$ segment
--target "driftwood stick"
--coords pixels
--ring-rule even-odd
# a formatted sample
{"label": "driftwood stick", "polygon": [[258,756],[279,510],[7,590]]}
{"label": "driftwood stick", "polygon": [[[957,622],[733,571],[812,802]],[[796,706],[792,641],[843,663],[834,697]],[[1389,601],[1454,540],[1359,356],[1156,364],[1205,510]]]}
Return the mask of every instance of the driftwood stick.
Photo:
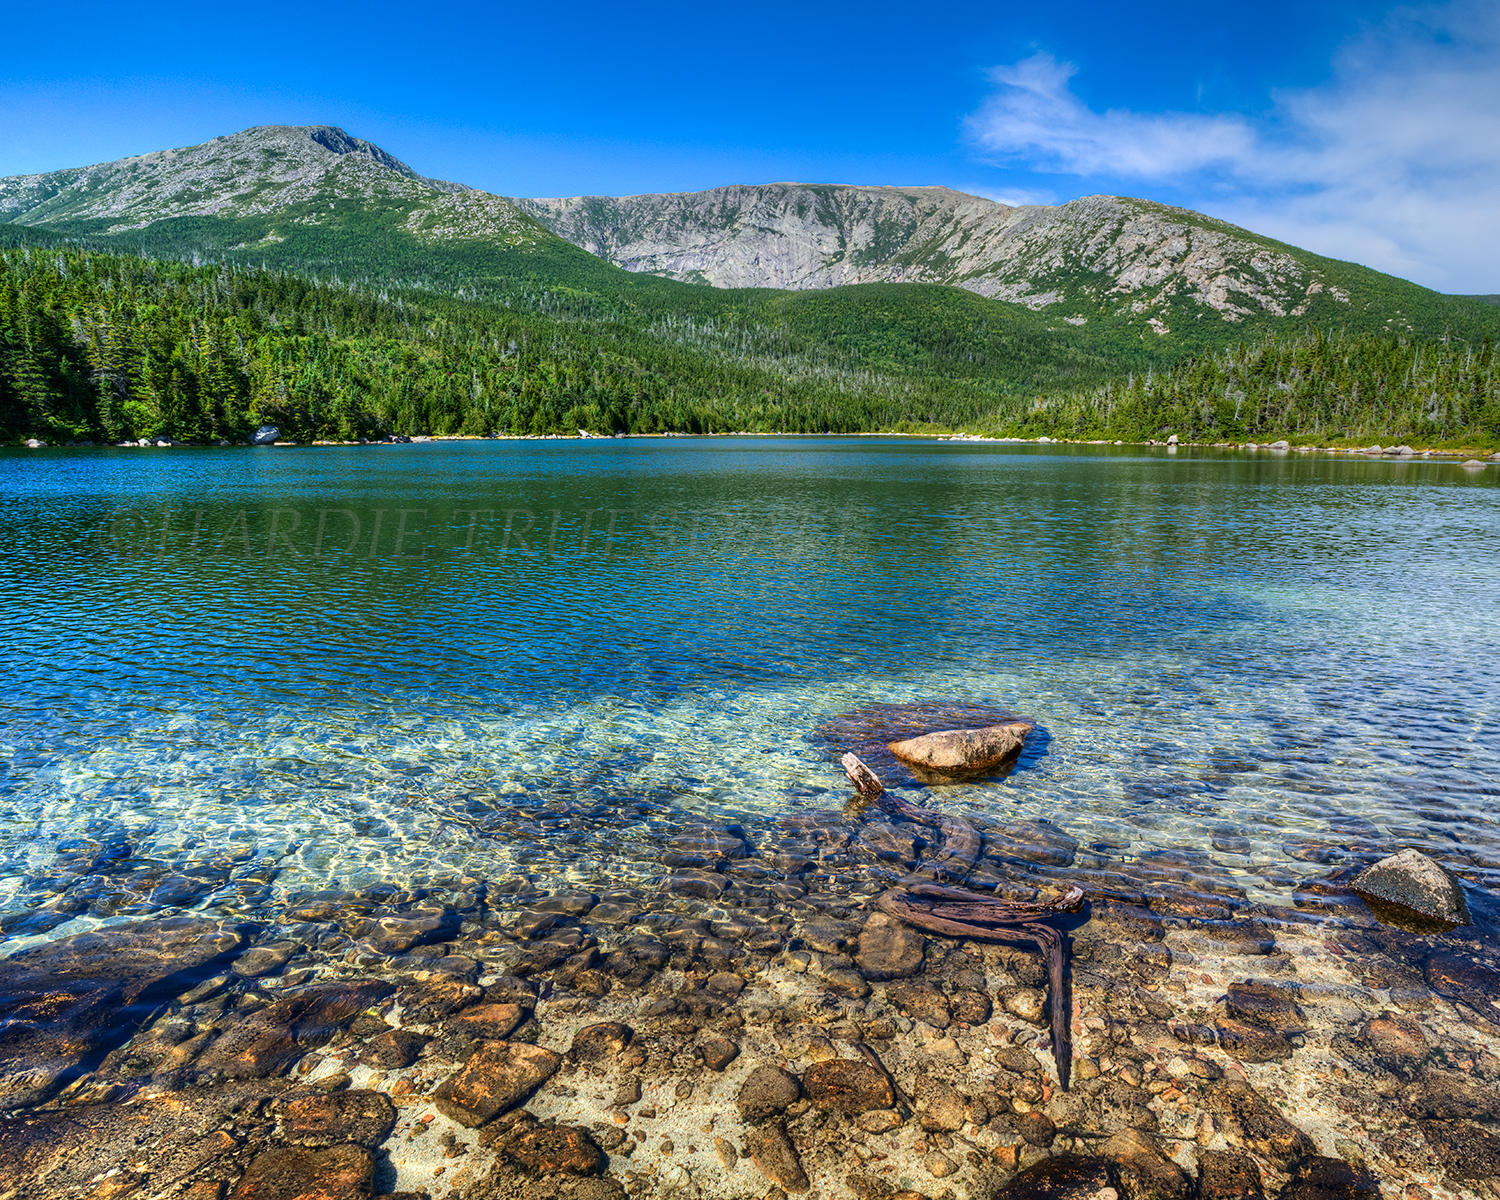
{"label": "driftwood stick", "polygon": [[850,752],[842,756],[841,763],[851,781],[862,796],[875,801],[883,795],[884,789],[882,782],[854,753]]}
{"label": "driftwood stick", "polygon": [[963,818],[939,813],[920,807],[887,792],[878,776],[851,751],[843,755],[841,761],[846,773],[861,795],[887,812],[941,832],[942,848],[937,855],[919,867],[913,878],[929,877],[959,881],[971,871],[981,849],[982,837],[972,824]]}
{"label": "driftwood stick", "polygon": [[1060,1086],[1066,1091],[1069,1085],[1071,1064],[1071,1024],[1066,982],[1065,952],[1062,936],[1036,916],[1004,921],[988,906],[919,899],[897,891],[889,891],[877,900],[877,906],[906,923],[946,936],[1035,945],[1047,958],[1049,987],[1049,1011],[1052,1045]]}
{"label": "driftwood stick", "polygon": [[[841,764],[860,795],[891,814],[940,831],[943,840],[940,852],[877,901],[877,907],[910,925],[947,936],[1034,945],[1047,958],[1052,1046],[1061,1088],[1068,1089],[1071,1067],[1071,1025],[1064,942],[1060,933],[1043,923],[1048,916],[1080,908],[1084,894],[1076,885],[1055,901],[1010,904],[963,889],[932,881],[940,878],[959,882],[969,873],[978,857],[983,838],[970,822],[920,807],[886,792],[878,776],[852,752],[843,754]],[[859,1050],[883,1069],[866,1046]]]}
{"label": "driftwood stick", "polygon": [[1004,902],[963,889],[919,882],[908,889],[914,894],[926,898],[959,902],[1000,910],[1016,919],[1026,919],[1058,913],[1075,911],[1083,905],[1084,891],[1074,884],[1061,898],[1033,903],[1023,902]]}
{"label": "driftwood stick", "polygon": [[905,1115],[909,1116],[915,1111],[911,1099],[904,1091],[895,1077],[885,1066],[871,1047],[862,1042],[852,1042],[852,1047],[873,1067],[886,1077],[899,1103],[906,1110]]}

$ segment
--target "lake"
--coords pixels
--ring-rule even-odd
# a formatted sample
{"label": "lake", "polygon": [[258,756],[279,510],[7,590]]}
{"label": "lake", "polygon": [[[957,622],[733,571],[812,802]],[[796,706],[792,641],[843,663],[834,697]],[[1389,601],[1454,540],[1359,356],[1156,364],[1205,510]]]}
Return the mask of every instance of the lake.
{"label": "lake", "polygon": [[1164,880],[1277,906],[1329,869],[1412,845],[1484,889],[1500,890],[1500,573],[1494,568],[1500,469],[1317,455],[824,437],[440,442],[407,446],[1,451],[5,664],[0,780],[0,906],[14,943],[162,910],[271,916],[326,891],[481,878],[499,890],[646,888],[705,863],[682,831],[727,831],[800,886],[867,889],[902,873],[900,854],[799,855],[811,814],[838,814],[851,795],[824,724],[871,706],[956,701],[1026,715],[1038,728],[1004,778],[909,791],[919,803],[970,816],[1013,850],[1018,879],[1078,876],[1101,893],[1139,899]]}

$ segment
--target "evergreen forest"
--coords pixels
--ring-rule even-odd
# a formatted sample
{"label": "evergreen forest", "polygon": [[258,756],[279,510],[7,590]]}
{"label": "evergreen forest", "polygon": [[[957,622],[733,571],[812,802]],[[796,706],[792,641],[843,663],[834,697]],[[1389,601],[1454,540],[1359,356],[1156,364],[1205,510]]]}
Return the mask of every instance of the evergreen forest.
{"label": "evergreen forest", "polygon": [[1160,350],[1102,328],[1060,329],[1039,313],[937,285],[871,284],[820,291],[720,290],[659,280],[491,278],[484,288],[398,286],[287,267],[181,261],[8,230],[0,240],[0,439],[242,441],[261,423],[299,441],[404,435],[879,430],[1141,440],[1173,432],[1186,440],[1375,440],[1489,446],[1500,442],[1500,398],[1490,337],[1416,336],[1379,330],[1268,329],[1228,349],[1203,348],[1172,363]]}

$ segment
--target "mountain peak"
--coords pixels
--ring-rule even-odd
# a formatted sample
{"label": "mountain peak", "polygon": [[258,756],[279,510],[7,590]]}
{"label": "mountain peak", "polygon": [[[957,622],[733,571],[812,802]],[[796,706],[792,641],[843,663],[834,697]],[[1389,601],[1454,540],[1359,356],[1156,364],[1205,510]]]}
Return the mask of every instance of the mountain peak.
{"label": "mountain peak", "polygon": [[54,224],[77,221],[106,221],[105,233],[121,232],[170,218],[212,216],[263,216],[296,206],[321,205],[342,200],[403,203],[430,198],[432,193],[462,193],[470,190],[465,185],[426,178],[380,147],[332,125],[295,126],[267,124],[216,138],[199,145],[165,150],[89,166],[0,180],[0,220],[28,224]]}

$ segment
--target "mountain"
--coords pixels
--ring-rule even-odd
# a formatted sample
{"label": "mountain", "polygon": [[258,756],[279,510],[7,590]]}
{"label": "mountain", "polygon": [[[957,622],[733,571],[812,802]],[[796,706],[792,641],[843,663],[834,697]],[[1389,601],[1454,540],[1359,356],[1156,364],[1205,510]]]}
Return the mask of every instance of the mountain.
{"label": "mountain", "polygon": [[1495,309],[1471,299],[1447,297],[1353,264],[1326,259],[1195,212],[1128,197],[1089,196],[1058,206],[1011,206],[940,187],[876,187],[779,183],[676,194],[556,199],[507,198],[424,176],[375,145],[332,126],[266,126],[191,147],[43,174],[0,179],[0,222],[91,239],[146,255],[226,259],[471,294],[522,282],[637,298],[646,290],[673,303],[696,305],[665,281],[734,289],[826,290],[865,283],[951,286],[1043,317],[1048,330],[1084,343],[1133,341],[1148,358],[1167,358],[1309,323],[1320,327],[1474,337],[1495,329]]}
{"label": "mountain", "polygon": [[623,268],[721,287],[823,288],[869,282],[943,283],[1036,309],[1080,310],[1069,314],[1076,320],[1114,301],[1138,314],[1158,314],[1178,295],[1235,323],[1251,315],[1302,316],[1321,293],[1346,306],[1351,299],[1326,266],[1309,256],[1204,215],[1147,201],[1099,195],[1056,206],[1010,206],[941,187],[905,188],[778,183],[720,188],[698,193],[514,201],[559,236]]}
{"label": "mountain", "polygon": [[779,184],[670,196],[517,201],[426,176],[372,144],[331,126],[273,126],[116,162],[0,180],[0,437],[215,440],[270,422],[302,439],[450,432],[971,429],[1027,435],[1154,437],[1170,429],[1206,440],[1311,432],[1316,437],[1495,440],[1500,428],[1488,338],[1500,337],[1500,309],[1317,256],[1188,211],[1117,197],[1090,197],[1057,207],[1013,208],[948,190]]}
{"label": "mountain", "polygon": [[513,243],[541,232],[509,202],[457,183],[427,178],[379,147],[333,126],[264,126],[217,138],[198,146],[156,152],[92,166],[0,179],[0,222],[119,235],[186,218],[255,219],[270,222],[261,240],[274,245],[296,228],[315,228],[328,222],[328,213],[348,204],[401,214],[406,231],[418,241],[446,241],[463,235]]}

